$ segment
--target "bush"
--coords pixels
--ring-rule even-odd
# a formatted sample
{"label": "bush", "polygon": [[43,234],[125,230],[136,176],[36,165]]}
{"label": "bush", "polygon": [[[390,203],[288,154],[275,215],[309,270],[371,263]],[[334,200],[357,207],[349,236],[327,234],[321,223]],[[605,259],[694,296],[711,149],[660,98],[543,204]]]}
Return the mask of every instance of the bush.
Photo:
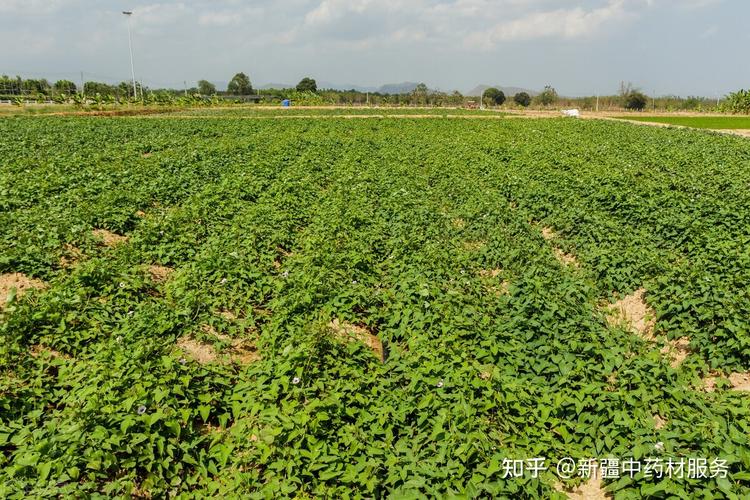
{"label": "bush", "polygon": [[551,86],[547,85],[541,93],[536,97],[539,103],[544,106],[548,106],[556,103],[558,99],[558,95],[555,89]]}
{"label": "bush", "polygon": [[631,91],[625,96],[624,101],[624,108],[631,110],[642,111],[646,106],[648,99],[644,94],[638,91]]}
{"label": "bush", "polygon": [[315,80],[309,77],[305,77],[297,84],[296,89],[299,92],[310,92],[314,93],[317,92],[317,84]]}
{"label": "bush", "polygon": [[490,87],[484,91],[484,97],[490,100],[491,103],[495,105],[501,105],[505,102],[506,98],[504,92],[494,87]]}
{"label": "bush", "polygon": [[724,112],[739,113],[750,114],[750,90],[741,89],[741,90],[729,94],[721,104],[720,109]]}
{"label": "bush", "polygon": [[523,107],[527,107],[529,106],[531,102],[531,98],[529,94],[525,92],[520,92],[516,94],[515,93],[514,99],[513,97],[515,103]]}

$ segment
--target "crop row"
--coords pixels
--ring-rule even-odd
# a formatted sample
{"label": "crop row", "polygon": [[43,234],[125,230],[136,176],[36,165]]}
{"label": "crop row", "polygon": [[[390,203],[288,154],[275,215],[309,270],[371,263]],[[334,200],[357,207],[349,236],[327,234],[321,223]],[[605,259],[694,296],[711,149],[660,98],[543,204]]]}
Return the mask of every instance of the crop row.
{"label": "crop row", "polygon": [[[503,458],[561,457],[721,457],[729,461],[728,479],[623,478],[607,486],[619,495],[746,496],[750,491],[749,397],[721,381],[711,393],[704,389],[704,377],[746,371],[750,363],[749,218],[750,151],[743,139],[606,122],[553,120],[183,120],[175,118],[4,118],[0,127],[0,274],[21,273],[46,285],[8,303],[0,324],[0,449],[0,494],[11,497],[80,493],[174,495],[215,494],[357,496],[461,494],[530,497],[561,495],[551,470],[536,478],[503,478]],[[654,343],[608,321],[606,304],[642,288],[655,314]],[[690,355],[677,367],[660,350],[665,341],[688,337]]]}

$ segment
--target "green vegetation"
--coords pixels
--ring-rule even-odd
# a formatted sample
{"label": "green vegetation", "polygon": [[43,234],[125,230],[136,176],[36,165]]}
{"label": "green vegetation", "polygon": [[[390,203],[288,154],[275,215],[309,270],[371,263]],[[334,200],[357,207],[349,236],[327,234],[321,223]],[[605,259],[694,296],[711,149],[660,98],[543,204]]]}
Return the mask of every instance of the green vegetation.
{"label": "green vegetation", "polygon": [[535,98],[538,103],[543,106],[549,106],[554,104],[558,101],[559,97],[555,89],[551,86],[547,85],[541,93]]}
{"label": "green vegetation", "polygon": [[[503,458],[718,457],[728,461],[728,478],[658,479],[639,476],[606,482],[609,490],[623,497],[746,498],[750,495],[750,397],[720,378],[713,392],[702,390],[705,376],[747,370],[750,365],[750,190],[750,149],[742,138],[594,120],[367,119],[287,120],[240,119],[231,115],[222,119],[21,117],[0,119],[0,274],[22,273],[47,285],[10,298],[0,319],[0,491],[3,498],[98,496],[413,497],[417,496],[554,497],[557,478],[550,470],[535,478],[504,479]],[[607,321],[606,303],[642,288],[655,314],[654,343]],[[674,368],[663,350],[679,337],[688,337],[692,354]],[[105,246],[95,228],[129,237],[115,246]],[[385,362],[371,349],[374,335],[385,345]],[[215,354],[201,358],[190,346]]]}
{"label": "green vegetation", "polygon": [[637,91],[633,91],[624,96],[624,105],[625,109],[638,111],[642,111],[647,106],[648,98],[641,92]]}
{"label": "green vegetation", "polygon": [[217,90],[215,85],[208,81],[204,80],[199,80],[197,83],[198,86],[197,89],[200,94],[206,96],[210,96],[216,94]]}
{"label": "green vegetation", "polygon": [[236,95],[240,96],[253,94],[253,89],[249,78],[245,73],[240,72],[240,73],[235,74],[228,84],[227,87],[227,93],[231,95]]}
{"label": "green vegetation", "polygon": [[315,93],[317,90],[317,84],[315,80],[309,77],[305,77],[297,84],[296,88],[297,92],[310,92]]}
{"label": "green vegetation", "polygon": [[491,105],[495,105],[497,106],[501,105],[505,102],[506,98],[504,92],[494,87],[490,87],[484,91],[484,97],[489,101]]}
{"label": "green vegetation", "polygon": [[741,90],[729,94],[722,105],[722,111],[736,113],[750,114],[750,90]]}
{"label": "green vegetation", "polygon": [[638,116],[624,115],[617,118],[647,122],[706,129],[750,129],[750,117],[722,116]]}
{"label": "green vegetation", "polygon": [[278,118],[293,116],[307,117],[364,116],[406,116],[410,115],[429,116],[472,116],[495,117],[507,116],[508,113],[488,110],[454,108],[397,107],[293,107],[281,110],[278,106],[254,106],[234,106],[230,108],[214,108],[210,107],[190,109],[178,109],[171,112],[173,116],[190,117],[213,117],[221,119],[229,117],[255,117]]}
{"label": "green vegetation", "polygon": [[530,96],[527,92],[519,92],[514,95],[514,102],[519,105],[523,107],[528,107],[531,103],[532,100]]}

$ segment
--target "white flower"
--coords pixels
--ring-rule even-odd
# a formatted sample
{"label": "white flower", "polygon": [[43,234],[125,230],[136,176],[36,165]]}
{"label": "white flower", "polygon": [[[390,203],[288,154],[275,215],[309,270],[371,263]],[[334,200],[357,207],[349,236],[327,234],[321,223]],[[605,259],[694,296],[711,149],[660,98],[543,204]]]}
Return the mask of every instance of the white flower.
{"label": "white flower", "polygon": [[438,388],[442,388],[444,385],[444,384],[443,380],[441,380],[436,384]]}
{"label": "white flower", "polygon": [[223,285],[226,284],[228,280],[226,279],[228,278],[221,278],[223,279],[219,282]]}
{"label": "white flower", "polygon": [[145,414],[147,409],[146,406],[142,405],[140,405],[137,410],[138,415],[142,415]]}
{"label": "white flower", "polygon": [[134,313],[135,312],[131,310],[127,312],[128,316],[132,316]]}
{"label": "white flower", "polygon": [[180,358],[179,362],[184,365],[185,363],[186,365],[187,360],[184,358]]}
{"label": "white flower", "polygon": [[664,447],[664,443],[660,441],[655,444],[654,449],[657,451],[663,451]]}
{"label": "white flower", "polygon": [[118,288],[125,288],[125,286],[126,286],[124,282],[120,282],[118,286],[120,287]]}
{"label": "white flower", "polygon": [[284,271],[281,276],[284,278],[288,278],[289,275],[289,271]]}
{"label": "white flower", "polygon": [[115,339],[117,343],[121,343],[122,341],[122,336],[117,336],[116,339]]}
{"label": "white flower", "polygon": [[299,383],[300,382],[300,378],[299,377],[295,377],[292,379],[292,383],[295,385]]}

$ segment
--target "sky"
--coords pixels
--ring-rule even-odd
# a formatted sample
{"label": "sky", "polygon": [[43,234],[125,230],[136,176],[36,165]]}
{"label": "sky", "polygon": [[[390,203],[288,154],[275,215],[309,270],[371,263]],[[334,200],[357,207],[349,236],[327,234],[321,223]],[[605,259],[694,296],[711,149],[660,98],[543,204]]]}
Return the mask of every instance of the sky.
{"label": "sky", "polygon": [[256,86],[268,83],[296,83],[304,76],[342,85],[376,86],[407,81],[427,83],[430,88],[465,92],[479,84],[517,86],[536,90],[550,84],[562,95],[616,94],[620,81],[629,81],[648,94],[719,96],[740,88],[750,88],[750,66],[745,58],[750,42],[750,0],[318,0],[159,0],[0,0],[0,42],[4,48],[0,60],[0,74],[79,81],[82,71],[85,79],[112,82],[130,79],[127,22],[122,10],[132,10],[131,24],[136,77],[150,87],[192,87],[198,79],[227,83],[236,72],[244,71]]}

